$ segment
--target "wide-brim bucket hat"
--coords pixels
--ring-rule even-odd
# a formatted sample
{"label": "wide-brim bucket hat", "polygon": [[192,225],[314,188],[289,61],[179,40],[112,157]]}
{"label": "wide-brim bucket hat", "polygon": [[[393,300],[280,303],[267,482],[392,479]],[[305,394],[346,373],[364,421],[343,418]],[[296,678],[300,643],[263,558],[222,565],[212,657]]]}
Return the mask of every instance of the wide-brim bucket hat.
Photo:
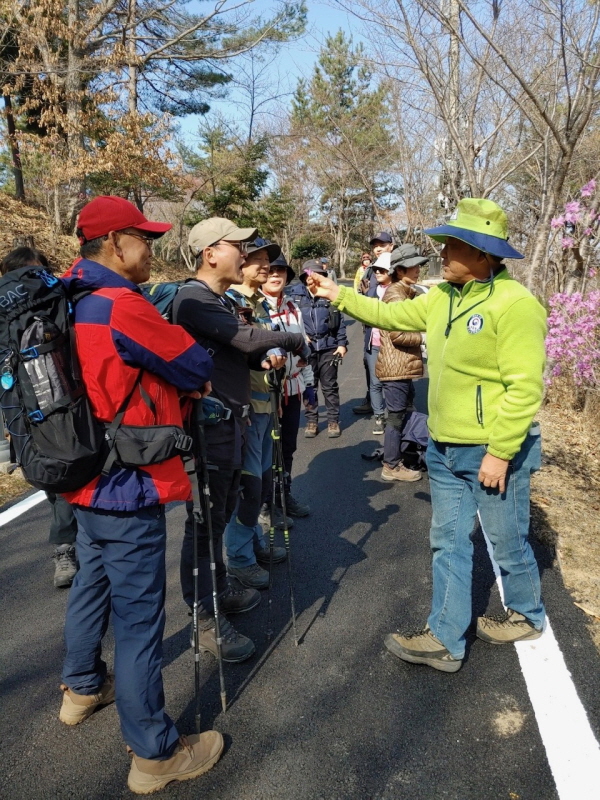
{"label": "wide-brim bucket hat", "polygon": [[436,241],[444,243],[448,237],[456,238],[469,244],[479,250],[499,258],[521,259],[525,256],[511,246],[508,241],[506,213],[494,202],[486,199],[476,198],[465,198],[459,201],[456,209],[446,224],[435,228],[427,229],[424,232]]}
{"label": "wide-brim bucket hat", "polygon": [[272,243],[268,240],[258,237],[248,244],[246,251],[248,257],[257,252],[262,250],[266,251],[270,264],[281,255],[281,249],[278,244]]}
{"label": "wide-brim bucket hat", "polygon": [[285,267],[286,271],[286,286],[295,278],[295,273],[293,269],[287,262],[283,254],[280,254],[277,258],[273,259],[270,263],[270,268],[277,267]]}
{"label": "wide-brim bucket hat", "polygon": [[423,256],[415,245],[411,243],[406,243],[394,249],[391,253],[391,265],[394,269],[398,267],[406,268],[419,267],[425,265],[429,260],[428,256]]}

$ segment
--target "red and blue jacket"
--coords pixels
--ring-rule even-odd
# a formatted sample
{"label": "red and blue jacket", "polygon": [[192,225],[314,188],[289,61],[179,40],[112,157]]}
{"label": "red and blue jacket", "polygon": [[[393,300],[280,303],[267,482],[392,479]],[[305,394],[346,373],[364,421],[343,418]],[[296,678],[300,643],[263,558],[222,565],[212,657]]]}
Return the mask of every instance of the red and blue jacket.
{"label": "red and blue jacket", "polygon": [[[199,390],[211,378],[212,358],[182,327],[166,322],[153,305],[144,298],[138,286],[98,263],[83,259],[75,264],[63,278],[70,294],[87,290],[92,292],[76,303],[74,329],[82,376],[94,415],[102,422],[112,422],[142,371],[141,384],[154,403],[154,413],[143,399],[138,388],[134,391],[123,418],[123,424],[141,426],[183,424],[178,391]],[[63,495],[71,504],[118,512],[133,512],[144,507],[190,498],[191,490],[180,456],[145,468],[127,469],[114,466],[107,476],[98,476],[81,489]]]}

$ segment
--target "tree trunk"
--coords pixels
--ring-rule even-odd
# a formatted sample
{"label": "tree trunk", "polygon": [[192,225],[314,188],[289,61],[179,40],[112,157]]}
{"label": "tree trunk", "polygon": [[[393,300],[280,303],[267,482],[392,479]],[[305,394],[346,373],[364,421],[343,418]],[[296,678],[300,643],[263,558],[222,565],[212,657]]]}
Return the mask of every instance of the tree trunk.
{"label": "tree trunk", "polygon": [[128,83],[128,109],[130,114],[134,115],[137,113],[138,93],[138,67],[136,61],[137,53],[135,37],[136,33],[135,21],[136,19],[136,0],[129,0],[128,16],[129,32],[128,52],[130,59],[128,69],[129,76]]}
{"label": "tree trunk", "polygon": [[8,93],[3,95],[9,145],[13,167],[13,172],[15,183],[15,196],[17,200],[25,201],[25,193],[22,166],[18,142],[16,135],[16,129],[12,106],[11,98]]}
{"label": "tree trunk", "polygon": [[547,246],[551,228],[551,221],[556,211],[558,202],[563,190],[572,155],[572,149],[567,153],[561,155],[549,190],[543,204],[544,208],[537,227],[531,261],[527,286],[535,295],[540,287],[538,282],[542,271],[542,265],[547,253]]}
{"label": "tree trunk", "polygon": [[69,165],[74,172],[68,183],[68,193],[65,205],[65,215],[62,225],[63,231],[68,234],[73,234],[77,216],[85,201],[85,179],[79,174],[81,161],[84,151],[82,128],[82,103],[81,80],[83,69],[83,58],[76,41],[76,32],[80,23],[79,0],[68,0],[68,18],[71,35],[68,46],[67,63],[67,71],[65,81],[65,95],[67,126],[66,134]]}

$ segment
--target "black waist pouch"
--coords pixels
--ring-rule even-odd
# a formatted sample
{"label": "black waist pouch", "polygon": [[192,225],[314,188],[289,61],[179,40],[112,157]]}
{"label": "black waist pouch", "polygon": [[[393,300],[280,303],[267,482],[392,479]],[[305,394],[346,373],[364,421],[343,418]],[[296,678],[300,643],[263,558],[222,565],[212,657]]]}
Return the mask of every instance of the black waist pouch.
{"label": "black waist pouch", "polygon": [[110,449],[110,453],[104,465],[102,472],[106,476],[114,464],[121,467],[132,468],[148,466],[162,462],[178,455],[182,456],[190,453],[192,448],[192,438],[186,434],[182,428],[175,425],[133,426],[121,425],[112,436],[108,427],[106,435]]}
{"label": "black waist pouch", "polygon": [[341,312],[337,309],[330,305],[328,317],[328,327],[330,332],[334,333],[339,329],[341,322]]}

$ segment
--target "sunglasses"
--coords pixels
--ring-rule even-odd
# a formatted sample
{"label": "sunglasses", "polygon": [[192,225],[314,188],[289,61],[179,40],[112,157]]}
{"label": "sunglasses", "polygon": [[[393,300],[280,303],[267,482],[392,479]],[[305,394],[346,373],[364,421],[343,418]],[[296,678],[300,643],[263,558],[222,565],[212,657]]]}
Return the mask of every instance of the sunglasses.
{"label": "sunglasses", "polygon": [[389,273],[389,271],[387,268],[377,267],[373,267],[373,272],[378,273]]}
{"label": "sunglasses", "polygon": [[287,268],[282,266],[277,265],[279,266],[271,266],[269,270],[269,273],[287,273]]}

